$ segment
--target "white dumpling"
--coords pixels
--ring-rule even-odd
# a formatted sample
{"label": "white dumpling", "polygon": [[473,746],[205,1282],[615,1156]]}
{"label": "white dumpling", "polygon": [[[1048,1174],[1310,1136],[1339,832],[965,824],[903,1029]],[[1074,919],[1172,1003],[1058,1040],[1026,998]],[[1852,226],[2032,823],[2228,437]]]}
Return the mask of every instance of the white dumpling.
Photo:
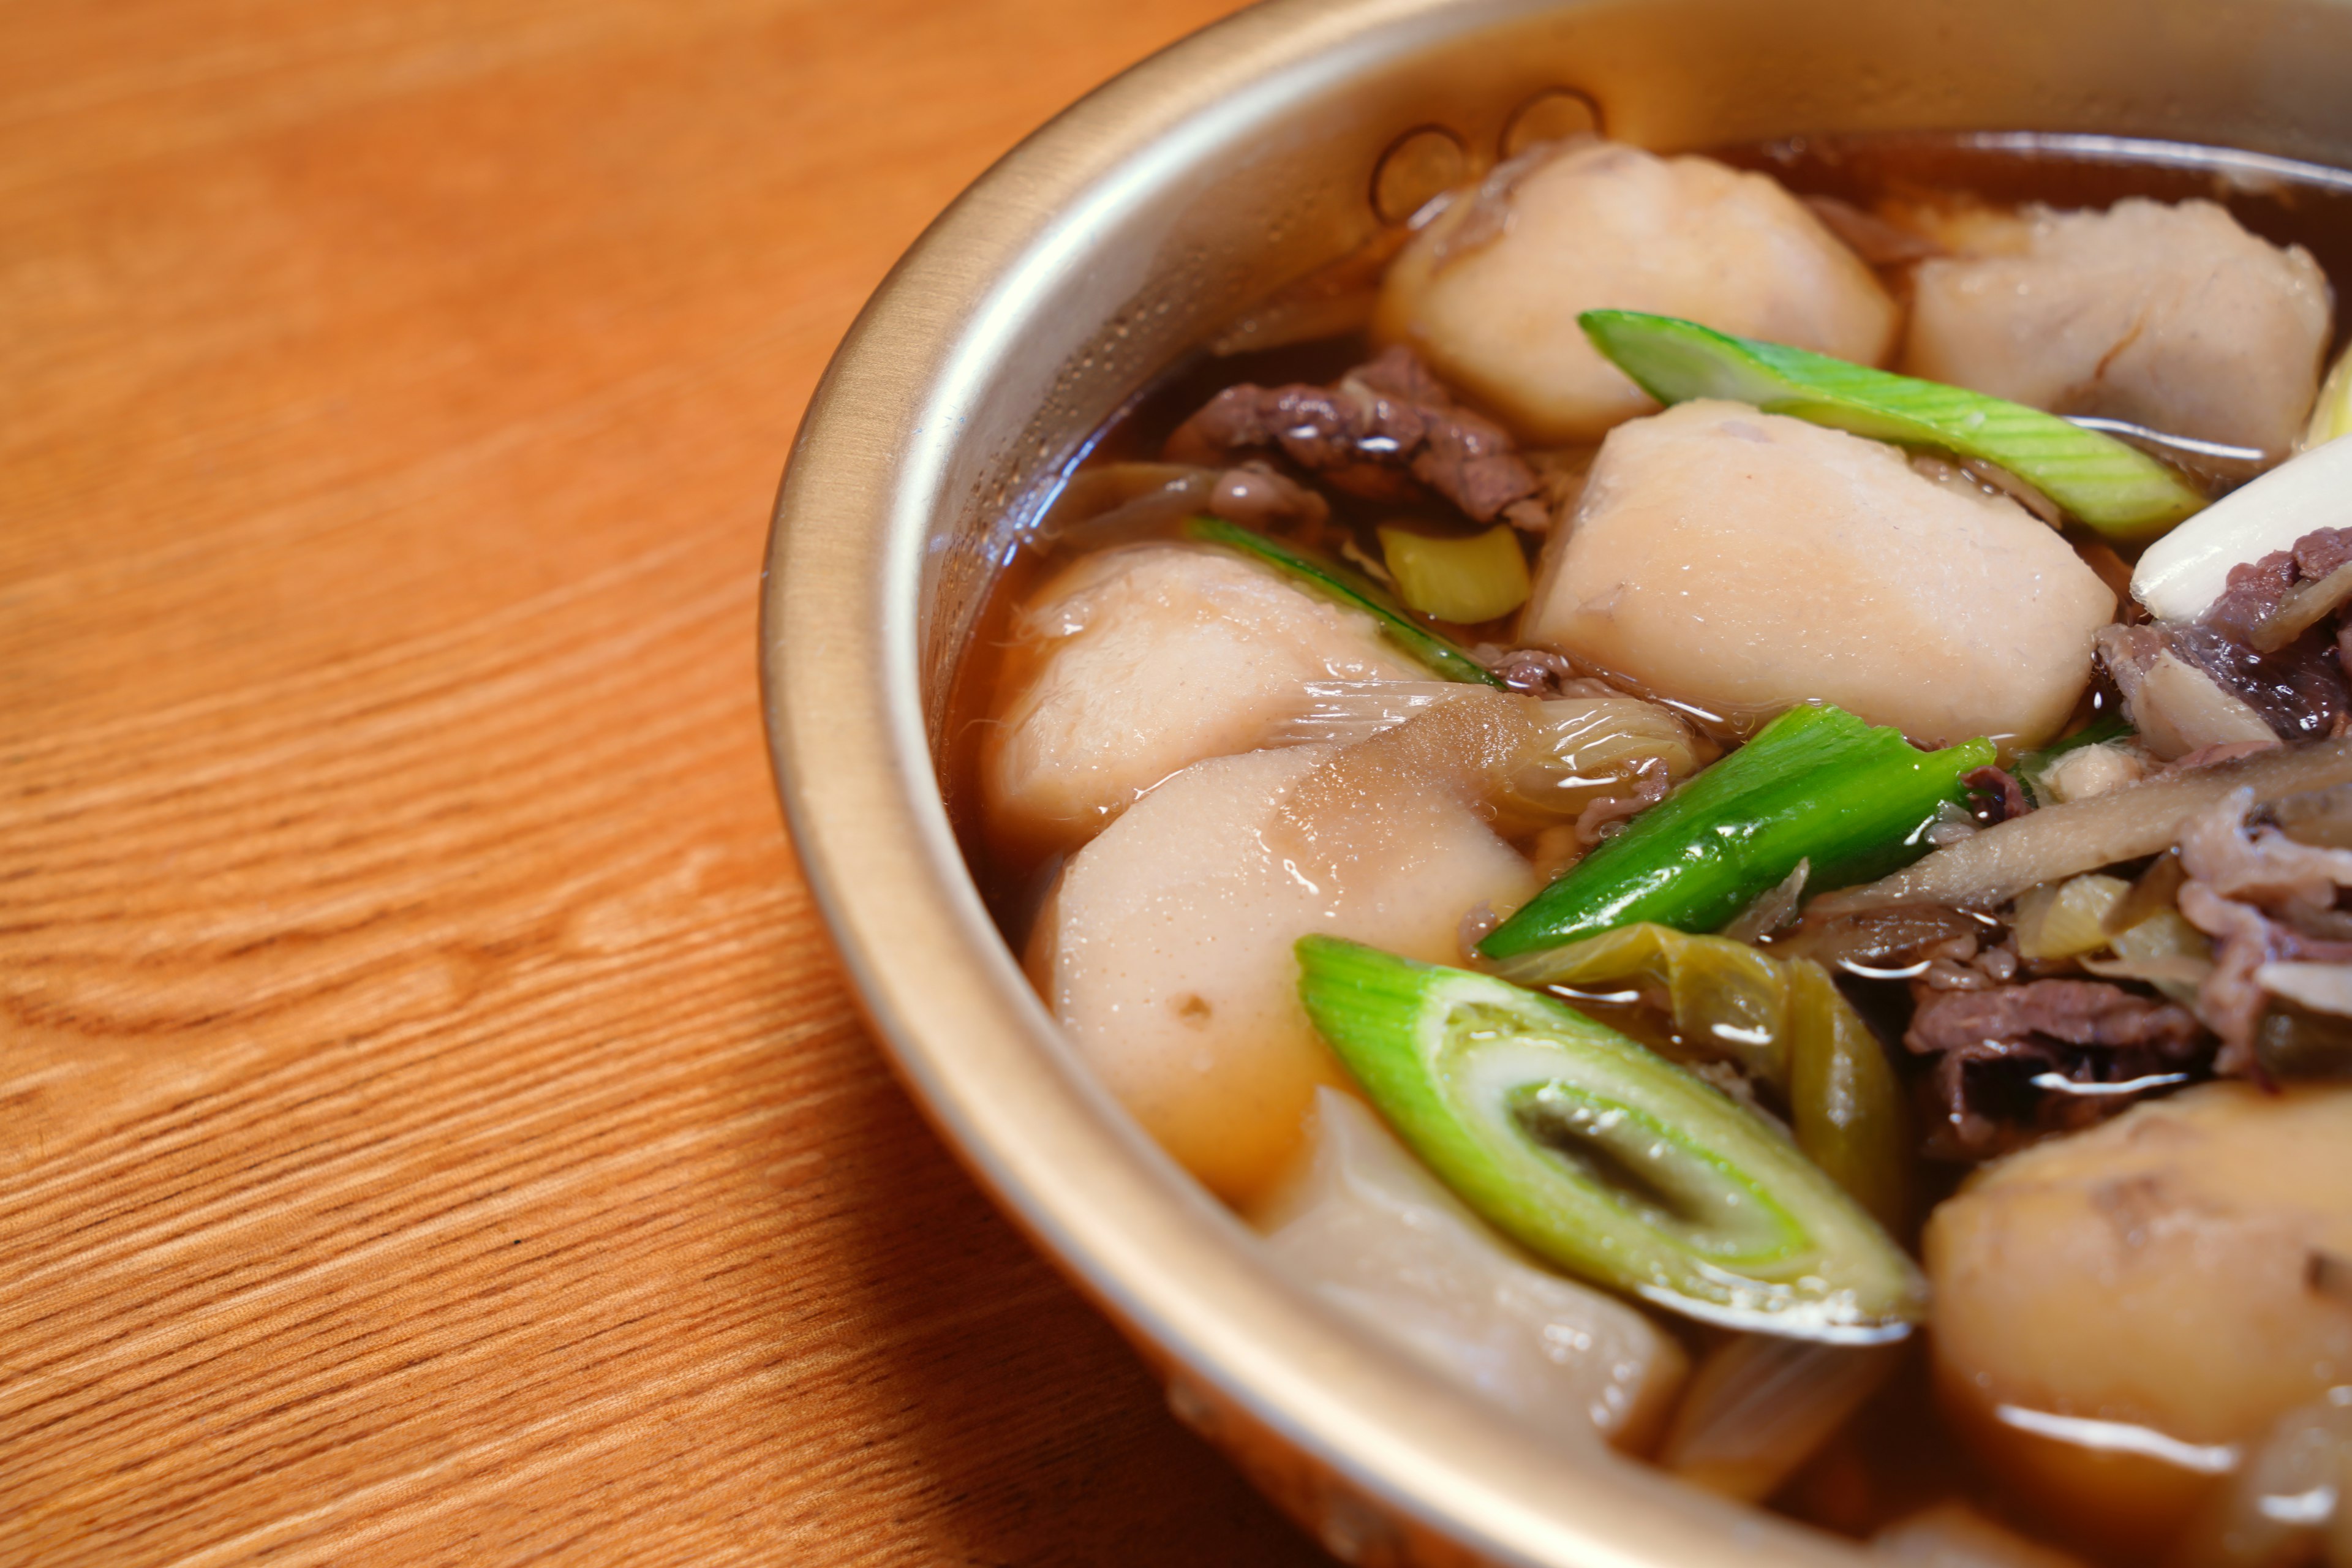
{"label": "white dumpling", "polygon": [[1538,1429],[1573,1442],[1601,1436],[1636,1452],[1645,1447],[1662,1424],[1688,1367],[1682,1348],[1633,1306],[1539,1268],[1472,1213],[1411,1154],[1372,1111],[1348,1094],[1328,1089],[1317,1091],[1303,1165],[1256,1218],[1281,1267],[1465,1386]]}
{"label": "white dumpling", "polygon": [[1923,1249],[1933,1289],[1932,1343],[1945,1403],[1979,1454],[2014,1486],[2127,1549],[2148,1550],[2168,1539],[2247,1446],[2285,1412],[2352,1381],[2352,1087],[2303,1088],[2271,1093],[2243,1083],[2212,1083],[2137,1109],[2091,1131],[2041,1144],[1990,1167],[1930,1216]]}
{"label": "white dumpling", "polygon": [[1389,268],[1374,325],[1381,338],[1411,343],[1443,378],[1502,418],[1524,439],[1538,445],[1597,440],[1612,426],[1658,406],[1592,347],[1576,321],[1581,311],[1610,307],[1660,313],[1873,364],[1892,350],[1898,311],[1868,268],[1772,179],[1696,156],[1664,158],[1620,143],[1569,142],[1544,162],[1507,166],[1476,195],[1457,200],[1415,237]]}
{"label": "white dumpling", "polygon": [[1424,961],[1460,963],[1459,923],[1482,900],[1502,911],[1533,894],[1532,868],[1451,792],[1407,779],[1360,773],[1349,752],[1317,744],[1202,761],[1160,785],[1070,859],[1031,940],[1031,972],[1069,1037],[1112,1092],[1173,1157],[1221,1195],[1239,1203],[1256,1194],[1297,1155],[1313,1090],[1344,1076],[1299,1004],[1294,942],[1311,931],[1349,938]]}
{"label": "white dumpling", "polygon": [[1961,253],[1919,264],[1903,368],[1911,374],[1958,384],[2062,414],[2113,417],[2179,436],[2285,454],[2296,438],[2315,396],[2332,318],[2329,285],[2315,260],[2301,247],[2279,247],[2246,232],[2221,206],[2202,200],[2169,205],[2132,197],[2104,212],[2029,209],[2018,216],[1975,214],[1940,225],[1939,237]]}
{"label": "white dumpling", "polygon": [[1303,684],[1311,680],[1427,679],[1427,672],[1391,650],[1368,615],[1323,601],[1228,552],[1203,546],[1160,544],[1090,553],[1044,584],[1016,616],[1001,700],[980,762],[982,802],[990,831],[1002,842],[1033,853],[1072,847],[1092,836],[1150,788],[1195,761],[1252,750],[1303,707]]}
{"label": "white dumpling", "polygon": [[1737,404],[1701,400],[1619,427],[1603,445],[1572,521],[1549,539],[1519,637],[1630,678],[1659,695],[1731,718],[1760,718],[1809,700],[1826,700],[1931,746],[1988,735],[2022,748],[2048,740],[2067,718],[2091,671],[2095,633],[2114,615],[2115,595],[2056,532],[2009,500],[1922,476],[1897,448]]}

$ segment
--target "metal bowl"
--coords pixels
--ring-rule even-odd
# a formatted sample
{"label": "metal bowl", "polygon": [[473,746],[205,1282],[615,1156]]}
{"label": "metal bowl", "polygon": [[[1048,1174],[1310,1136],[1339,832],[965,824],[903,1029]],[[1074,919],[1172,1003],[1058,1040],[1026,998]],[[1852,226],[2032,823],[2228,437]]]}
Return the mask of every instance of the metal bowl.
{"label": "metal bowl", "polygon": [[936,764],[952,672],[996,564],[1090,435],[1123,400],[1187,350],[1248,325],[1259,300],[1372,240],[1431,178],[1473,175],[1533,127],[1592,113],[1613,137],[1664,149],[1833,130],[2011,130],[2158,136],[2347,165],[2352,150],[2352,0],[1275,0],[1208,29],[1140,65],[1065,112],[978,181],[910,250],[866,308],[818,389],[796,441],[775,514],[761,640],[772,757],[800,858],[877,1037],[935,1125],[1001,1204],[1165,1373],[1171,1405],[1345,1561],[1370,1563],[1788,1565],[1859,1562],[1853,1549],[1796,1525],[1705,1496],[1605,1450],[1566,1455],[1377,1342],[1272,1271],[1242,1226],[1155,1148],[1077,1064],[990,921],[951,833]]}

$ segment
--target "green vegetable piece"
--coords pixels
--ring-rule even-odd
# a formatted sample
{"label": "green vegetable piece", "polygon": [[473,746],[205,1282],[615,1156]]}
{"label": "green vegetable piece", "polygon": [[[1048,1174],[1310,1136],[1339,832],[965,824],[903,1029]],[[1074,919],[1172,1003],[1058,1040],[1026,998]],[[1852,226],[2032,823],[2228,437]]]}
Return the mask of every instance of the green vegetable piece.
{"label": "green vegetable piece", "polygon": [[1446,1184],[1497,1228],[1565,1270],[1695,1318],[1734,1328],[1846,1343],[1900,1339],[1924,1313],[1924,1285],[1916,1268],[1867,1214],[1779,1130],[1683,1068],[1559,1004],[1486,974],[1419,963],[1334,939],[1310,935],[1297,943],[1307,1014],[1391,1125]]}
{"label": "green vegetable piece", "polygon": [[1789,977],[1789,1100],[1793,1132],[1805,1153],[1890,1230],[1905,1225],[1910,1211],[1911,1137],[1904,1097],[1885,1047],[1842,994],[1826,970],[1811,959],[1781,960]]}
{"label": "green vegetable piece", "polygon": [[1992,742],[1981,738],[1928,754],[1915,750],[1894,729],[1875,728],[1835,706],[1808,705],[1783,713],[1744,747],[1707,768],[1580,861],[1486,938],[1478,952],[1493,959],[1576,941],[1633,921],[1648,920],[1685,931],[1714,931],[1789,875],[1801,858],[1811,860],[1808,888],[1817,892],[1875,879],[1921,858],[1930,847],[1923,837],[1943,803],[1965,800],[1960,776],[1996,759]]}
{"label": "green vegetable piece", "polygon": [[1687,934],[1659,924],[1641,921],[1564,946],[1531,952],[1496,963],[1495,973],[1519,985],[1590,987],[1641,980],[1664,989],[1674,1026],[1667,1040],[1654,1047],[1676,1061],[1730,1061],[1785,1102],[1799,1146],[1884,1224],[1895,1227],[1908,1218],[1909,1142],[1905,1102],[1884,1047],[1820,964],[1810,960],[1776,957],[1727,937]]}
{"label": "green vegetable piece", "polygon": [[1504,683],[1459,646],[1415,622],[1380,588],[1345,568],[1315,556],[1305,550],[1223,520],[1203,515],[1188,519],[1182,529],[1188,538],[1236,549],[1269,565],[1312,592],[1371,615],[1388,637],[1408,655],[1444,679],[1502,687]]}
{"label": "green vegetable piece", "polygon": [[1582,990],[1642,980],[1664,990],[1675,1029],[1688,1047],[1664,1052],[1678,1060],[1731,1060],[1757,1079],[1779,1087],[1787,1083],[1787,979],[1782,966],[1753,946],[1731,939],[1691,934],[1643,921],[1561,946],[1536,950],[1494,963],[1493,973],[1525,987],[1567,986]]}
{"label": "green vegetable piece", "polygon": [[1953,386],[1887,373],[1792,347],[1727,335],[1681,319],[1622,310],[1584,311],[1579,321],[1599,350],[1653,395],[1670,405],[1700,397],[1722,397],[1884,441],[1927,447],[1997,465],[2030,483],[2074,517],[2104,534],[2129,542],[2150,540],[2206,505],[2204,498],[2173,469],[2121,441],[2031,407]]}
{"label": "green vegetable piece", "polygon": [[1505,523],[1468,539],[1432,537],[1400,525],[1385,524],[1378,529],[1385,563],[1396,584],[1397,597],[1414,611],[1467,626],[1497,618],[1519,607],[1530,595],[1531,581],[1515,528]]}

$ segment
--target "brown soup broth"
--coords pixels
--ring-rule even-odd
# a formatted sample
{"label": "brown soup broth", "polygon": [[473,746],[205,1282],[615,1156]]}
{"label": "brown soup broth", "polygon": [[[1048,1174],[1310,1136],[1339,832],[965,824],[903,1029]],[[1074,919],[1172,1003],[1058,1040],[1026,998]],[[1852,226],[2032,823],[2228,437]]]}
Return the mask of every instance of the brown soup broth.
{"label": "brown soup broth", "polygon": [[[2326,270],[2339,300],[2336,346],[2347,336],[2347,287],[2352,284],[2352,174],[2187,144],[2082,135],[1895,133],[1802,137],[1706,149],[1717,160],[1769,174],[1798,195],[1830,197],[1868,211],[1884,202],[1976,202],[2000,206],[2103,207],[2134,195],[2170,202],[2200,197],[2221,202],[2249,230],[2276,243],[2303,245]],[[1969,1459],[1939,1417],[1916,1338],[1904,1371],[1773,1497],[1768,1506],[1839,1532],[1862,1537],[1937,1499],[1959,1497],[2039,1534],[2065,1538],[2064,1521],[2027,1518]],[[978,772],[982,739],[1003,680],[1015,609],[1048,575],[1098,542],[1080,531],[1071,542],[1024,544],[1003,566],[956,671],[941,757],[947,805],[977,885],[1007,941],[1019,952],[1061,859],[1006,853],[982,831]],[[1170,433],[1218,390],[1237,384],[1328,383],[1372,353],[1367,339],[1351,334],[1226,357],[1197,352],[1139,393],[1091,437],[1069,475],[1116,463],[1156,461]],[[1335,552],[1349,541],[1377,559],[1376,523],[1404,518],[1434,532],[1476,531],[1439,504],[1422,509],[1364,501],[1323,489],[1333,510],[1328,522],[1301,531],[1300,542]],[[1855,984],[1853,997],[1883,1036],[1897,1037],[1907,1001],[1897,987]],[[1921,1162],[1921,1211],[1954,1189],[1966,1169]],[[1509,640],[1509,619],[1482,626],[1433,626],[1465,643]],[[1592,1009],[1640,1037],[1657,1029],[1625,1008]],[[1696,1351],[1710,1335],[1673,1323]],[[2104,1562],[2095,1542],[2067,1542]],[[1900,268],[1884,274],[1901,297]]]}

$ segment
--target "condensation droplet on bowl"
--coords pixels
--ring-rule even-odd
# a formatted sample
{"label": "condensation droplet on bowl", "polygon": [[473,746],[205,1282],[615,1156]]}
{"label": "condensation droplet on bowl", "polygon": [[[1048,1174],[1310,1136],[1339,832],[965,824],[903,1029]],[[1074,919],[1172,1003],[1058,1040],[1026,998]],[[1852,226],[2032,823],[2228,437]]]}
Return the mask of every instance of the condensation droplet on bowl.
{"label": "condensation droplet on bowl", "polygon": [[1471,169],[1464,144],[1454,132],[1442,126],[1423,126],[1405,132],[1390,144],[1375,166],[1370,190],[1373,210],[1383,224],[1402,225],[1433,197],[1466,181]]}
{"label": "condensation droplet on bowl", "polygon": [[1500,155],[1507,160],[1541,142],[1558,141],[1579,135],[1602,135],[1603,121],[1599,103],[1589,95],[1573,88],[1553,87],[1533,95],[1516,109],[1506,122],[1499,143]]}

